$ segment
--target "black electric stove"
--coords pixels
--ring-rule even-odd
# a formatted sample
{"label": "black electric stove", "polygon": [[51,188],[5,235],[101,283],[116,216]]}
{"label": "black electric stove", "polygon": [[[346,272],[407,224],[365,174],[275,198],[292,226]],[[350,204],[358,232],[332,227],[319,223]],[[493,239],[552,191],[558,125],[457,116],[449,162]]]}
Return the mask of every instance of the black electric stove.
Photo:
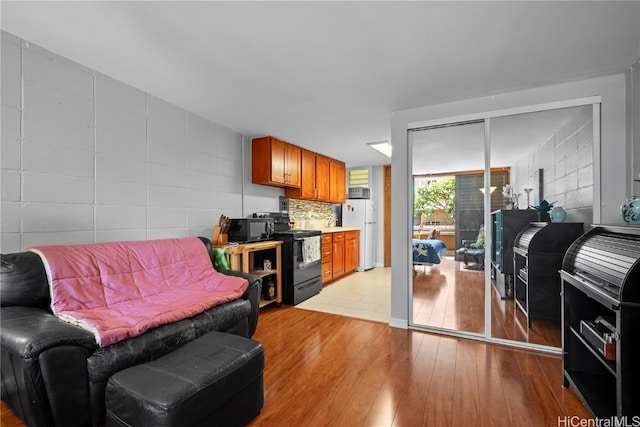
{"label": "black electric stove", "polygon": [[274,232],[272,239],[283,241],[282,250],[282,302],[289,305],[295,305],[319,293],[322,289],[321,270],[322,257],[321,248],[321,230],[299,230],[290,228],[290,219],[287,213],[274,212],[276,213],[257,213],[253,216],[274,218]]}

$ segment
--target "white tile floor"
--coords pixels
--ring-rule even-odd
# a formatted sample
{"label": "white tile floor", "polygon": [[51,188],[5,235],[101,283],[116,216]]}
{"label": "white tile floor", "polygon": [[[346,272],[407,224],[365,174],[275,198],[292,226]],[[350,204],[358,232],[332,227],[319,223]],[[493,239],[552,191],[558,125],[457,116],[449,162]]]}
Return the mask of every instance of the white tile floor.
{"label": "white tile floor", "polygon": [[364,272],[357,272],[324,286],[321,293],[297,305],[296,308],[337,314],[387,323],[390,321],[390,300],[391,268],[377,267]]}

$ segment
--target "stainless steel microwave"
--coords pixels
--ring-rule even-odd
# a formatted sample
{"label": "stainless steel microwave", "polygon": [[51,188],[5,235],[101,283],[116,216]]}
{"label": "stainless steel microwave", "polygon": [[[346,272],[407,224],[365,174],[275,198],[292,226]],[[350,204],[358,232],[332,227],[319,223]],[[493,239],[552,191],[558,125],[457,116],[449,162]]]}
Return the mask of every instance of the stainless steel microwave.
{"label": "stainless steel microwave", "polygon": [[228,242],[246,243],[267,240],[271,240],[274,230],[274,218],[243,218],[239,219],[229,219]]}

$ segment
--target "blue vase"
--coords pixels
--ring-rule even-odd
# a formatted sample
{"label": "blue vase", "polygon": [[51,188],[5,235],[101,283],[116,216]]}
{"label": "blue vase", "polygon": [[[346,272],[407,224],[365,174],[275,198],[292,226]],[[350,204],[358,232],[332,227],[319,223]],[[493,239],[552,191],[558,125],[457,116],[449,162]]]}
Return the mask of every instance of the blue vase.
{"label": "blue vase", "polygon": [[561,207],[555,207],[550,211],[549,215],[552,222],[561,223],[565,221],[566,219],[567,214],[565,210]]}
{"label": "blue vase", "polygon": [[626,199],[620,207],[620,211],[625,222],[629,224],[640,224],[640,197],[636,196],[631,196]]}

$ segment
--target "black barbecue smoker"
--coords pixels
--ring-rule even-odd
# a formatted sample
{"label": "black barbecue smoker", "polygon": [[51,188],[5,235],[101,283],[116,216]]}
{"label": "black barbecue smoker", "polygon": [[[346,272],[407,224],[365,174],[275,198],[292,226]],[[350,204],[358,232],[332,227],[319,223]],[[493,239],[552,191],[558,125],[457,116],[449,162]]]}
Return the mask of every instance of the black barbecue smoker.
{"label": "black barbecue smoker", "polygon": [[613,418],[631,423],[640,416],[640,226],[595,226],[576,240],[566,252],[560,273],[562,282],[563,386],[572,386],[595,418]]}

